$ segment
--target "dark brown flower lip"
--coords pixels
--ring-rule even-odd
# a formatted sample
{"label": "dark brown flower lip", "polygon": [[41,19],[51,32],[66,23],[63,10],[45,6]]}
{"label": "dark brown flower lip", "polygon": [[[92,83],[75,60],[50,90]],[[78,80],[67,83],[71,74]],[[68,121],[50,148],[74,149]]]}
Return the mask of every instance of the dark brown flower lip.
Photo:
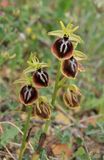
{"label": "dark brown flower lip", "polygon": [[51,52],[53,53],[55,57],[61,60],[62,59],[68,59],[72,56],[73,52],[73,45],[71,41],[70,42],[69,38],[64,36],[63,38],[58,38],[54,43],[51,48]]}
{"label": "dark brown flower lip", "polygon": [[68,108],[75,109],[77,108],[78,110],[80,108],[80,104],[82,99],[82,95],[79,89],[76,85],[72,84],[70,85],[69,86],[63,95],[63,99],[65,104]]}
{"label": "dark brown flower lip", "polygon": [[33,81],[38,88],[45,87],[47,87],[49,83],[49,77],[47,72],[43,69],[38,69],[37,71],[33,73]]}
{"label": "dark brown flower lip", "polygon": [[30,85],[25,85],[21,88],[19,96],[20,102],[24,104],[25,105],[31,105],[38,97],[38,93],[36,89],[37,88],[35,88]]}
{"label": "dark brown flower lip", "polygon": [[48,104],[47,104],[43,102],[41,102],[38,107],[36,105],[36,115],[40,117],[40,118],[47,119],[50,117],[51,112]]}
{"label": "dark brown flower lip", "polygon": [[65,94],[64,92],[63,98],[66,106],[72,109],[76,109],[76,108],[80,107],[81,95],[81,94],[74,93],[73,91],[69,91],[71,92],[69,96],[67,92]]}
{"label": "dark brown flower lip", "polygon": [[71,58],[66,60],[62,61],[61,66],[61,71],[63,75],[69,78],[70,77],[75,78],[77,74],[78,70],[78,63],[76,59],[72,56]]}

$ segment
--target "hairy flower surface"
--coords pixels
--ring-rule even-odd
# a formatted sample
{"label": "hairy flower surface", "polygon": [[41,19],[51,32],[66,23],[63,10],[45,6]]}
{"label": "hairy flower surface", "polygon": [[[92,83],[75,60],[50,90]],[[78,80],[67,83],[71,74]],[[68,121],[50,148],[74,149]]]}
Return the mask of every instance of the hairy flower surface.
{"label": "hairy flower surface", "polygon": [[73,53],[73,45],[71,41],[70,41],[68,37],[65,36],[62,38],[57,39],[53,45],[52,44],[51,50],[53,54],[54,54],[56,58],[61,59],[67,59],[71,57]]}
{"label": "hairy flower surface", "polygon": [[39,69],[33,73],[33,82],[34,82],[36,86],[40,88],[41,87],[47,87],[49,83],[49,77],[47,72],[42,69]]}
{"label": "hairy flower surface", "polygon": [[36,89],[30,85],[25,85],[21,88],[20,93],[20,97],[19,95],[21,103],[26,104],[24,105],[29,105],[33,103],[38,97],[38,93]]}
{"label": "hairy flower surface", "polygon": [[77,75],[78,69],[78,64],[77,60],[73,57],[70,57],[72,58],[62,61],[61,70],[63,75],[69,78],[72,77],[73,78]]}

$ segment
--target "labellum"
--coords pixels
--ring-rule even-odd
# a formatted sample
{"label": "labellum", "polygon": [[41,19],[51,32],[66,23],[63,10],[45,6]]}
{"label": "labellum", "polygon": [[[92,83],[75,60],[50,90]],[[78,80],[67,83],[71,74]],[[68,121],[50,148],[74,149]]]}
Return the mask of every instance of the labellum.
{"label": "labellum", "polygon": [[66,106],[72,109],[76,109],[76,108],[80,107],[80,104],[82,96],[79,90],[78,89],[76,90],[72,88],[73,89],[69,89],[69,87],[65,93],[64,92],[63,98]]}
{"label": "labellum", "polygon": [[20,91],[20,99],[21,103],[26,104],[24,105],[29,105],[33,103],[38,97],[38,93],[36,89],[30,85],[26,85],[22,87]]}
{"label": "labellum", "polygon": [[62,68],[61,68],[63,75],[67,77],[72,77],[73,79],[76,75],[78,71],[78,64],[77,60],[73,57],[71,57],[71,58],[63,61],[62,64]]}
{"label": "labellum", "polygon": [[43,69],[38,69],[37,71],[33,73],[33,82],[34,82],[36,86],[40,88],[41,87],[47,87],[49,82],[49,77],[46,71],[42,70]]}
{"label": "labellum", "polygon": [[60,38],[56,40],[54,44],[53,44],[51,49],[52,53],[57,57],[55,58],[62,59],[68,59],[72,56],[73,52],[73,45],[71,41],[70,41],[68,37],[64,36],[63,38]]}
{"label": "labellum", "polygon": [[36,112],[37,116],[41,117],[39,118],[48,119],[49,118],[51,113],[50,109],[49,104],[48,104],[44,102],[40,102],[42,103],[38,103],[40,104],[36,106]]}

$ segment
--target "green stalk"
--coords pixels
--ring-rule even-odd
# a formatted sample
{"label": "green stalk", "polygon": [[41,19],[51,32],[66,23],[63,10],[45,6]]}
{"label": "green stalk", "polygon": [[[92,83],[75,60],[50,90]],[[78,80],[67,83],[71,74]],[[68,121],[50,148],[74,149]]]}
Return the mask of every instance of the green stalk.
{"label": "green stalk", "polygon": [[30,106],[28,106],[28,113],[26,123],[25,121],[24,132],[22,142],[22,143],[19,156],[18,160],[22,160],[23,158],[24,150],[25,152],[27,141],[26,143],[27,134],[29,126],[30,119],[31,115],[32,107]]}
{"label": "green stalk", "polygon": [[49,126],[51,122],[50,118],[49,120],[46,121],[44,128],[44,132],[47,133],[48,131]]}
{"label": "green stalk", "polygon": [[[59,61],[58,66],[56,77],[54,89],[52,96],[52,102],[51,100],[52,107],[53,105],[55,110],[55,105],[54,107],[56,98],[57,95],[57,92],[59,88],[58,85],[60,78],[61,73],[60,70],[60,63]],[[49,126],[51,123],[51,119],[50,119],[46,121],[44,128],[44,132],[47,133]]]}
{"label": "green stalk", "polygon": [[60,71],[60,63],[59,61],[57,72],[56,79],[55,83],[54,90],[52,97],[52,102],[51,100],[52,107],[53,105],[55,109],[55,107],[54,104],[55,106],[56,95],[57,97],[58,85],[59,81],[61,72]]}

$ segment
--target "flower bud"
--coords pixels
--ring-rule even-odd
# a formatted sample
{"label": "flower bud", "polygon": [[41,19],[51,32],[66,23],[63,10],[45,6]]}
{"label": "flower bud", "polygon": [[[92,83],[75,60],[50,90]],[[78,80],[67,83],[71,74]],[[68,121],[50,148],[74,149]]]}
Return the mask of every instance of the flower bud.
{"label": "flower bud", "polygon": [[49,104],[44,102],[40,102],[39,105],[36,106],[36,112],[37,116],[41,117],[39,118],[48,119],[49,118],[51,113]]}
{"label": "flower bud", "polygon": [[38,93],[36,89],[30,85],[26,85],[22,87],[20,91],[20,97],[19,95],[21,103],[26,104],[24,105],[29,105],[33,103],[38,97]]}
{"label": "flower bud", "polygon": [[61,67],[62,71],[62,74],[67,77],[72,77],[73,79],[76,75],[78,71],[78,64],[77,60],[73,57],[71,57],[71,58],[63,61],[62,64],[62,69]]}
{"label": "flower bud", "polygon": [[80,107],[81,98],[82,96],[78,88],[74,85],[70,85],[66,92],[65,92],[63,96],[64,102],[67,107],[72,109],[76,109],[76,108]]}
{"label": "flower bud", "polygon": [[51,50],[54,55],[55,56],[57,57],[55,58],[62,59],[68,59],[72,56],[73,52],[73,45],[71,41],[70,41],[68,37],[64,36],[63,38],[60,38],[56,40],[51,49]]}
{"label": "flower bud", "polygon": [[38,69],[37,71],[33,73],[33,82],[34,82],[36,86],[40,88],[41,87],[47,87],[49,82],[49,77],[46,71],[42,70],[43,69]]}

